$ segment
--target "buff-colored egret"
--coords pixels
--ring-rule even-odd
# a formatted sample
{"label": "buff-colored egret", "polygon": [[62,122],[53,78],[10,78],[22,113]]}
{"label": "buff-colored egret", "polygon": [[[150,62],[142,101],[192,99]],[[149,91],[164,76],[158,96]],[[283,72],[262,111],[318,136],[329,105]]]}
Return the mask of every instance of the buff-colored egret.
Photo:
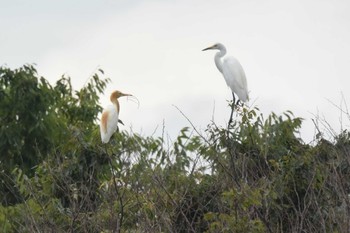
{"label": "buff-colored egret", "polygon": [[118,99],[119,97],[128,96],[133,96],[130,94],[126,94],[119,91],[114,91],[110,96],[110,100],[112,103],[112,105],[108,105],[103,111],[101,117],[100,125],[100,129],[101,139],[103,143],[108,143],[110,139],[113,134],[118,128],[118,122],[120,122],[119,117],[120,105]]}
{"label": "buff-colored egret", "polygon": [[217,68],[223,75],[227,85],[229,86],[232,92],[233,99],[231,115],[230,116],[229,125],[232,121],[232,117],[235,104],[235,93],[238,97],[239,101],[246,102],[249,100],[247,84],[245,73],[241,65],[237,59],[231,56],[225,57],[222,62],[221,58],[225,56],[226,52],[226,49],[224,45],[220,43],[217,43],[213,45],[202,50],[202,51],[211,50],[220,50],[215,55],[215,63]]}

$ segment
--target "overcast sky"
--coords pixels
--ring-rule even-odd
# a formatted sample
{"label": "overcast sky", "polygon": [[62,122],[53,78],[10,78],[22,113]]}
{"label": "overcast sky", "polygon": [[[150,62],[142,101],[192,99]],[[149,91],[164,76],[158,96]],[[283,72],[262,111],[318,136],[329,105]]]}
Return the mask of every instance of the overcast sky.
{"label": "overcast sky", "polygon": [[[0,65],[17,68],[27,63],[35,63],[39,73],[53,84],[64,74],[71,76],[75,89],[81,88],[89,77],[100,67],[112,81],[100,101],[104,105],[108,104],[110,92],[115,89],[134,94],[140,100],[140,106],[126,99],[122,100],[120,117],[125,123],[124,129],[148,135],[157,129],[156,134],[160,135],[163,122],[169,134],[173,139],[181,128],[188,125],[187,121],[174,106],[180,108],[197,128],[204,130],[213,118],[221,126],[227,123],[230,112],[226,101],[231,98],[230,91],[214,63],[214,51],[200,51],[216,42],[222,42],[227,48],[228,54],[238,58],[246,72],[250,94],[250,105],[258,106],[265,115],[273,112],[280,114],[287,110],[293,111],[294,115],[305,118],[300,134],[306,142],[312,141],[315,131],[311,120],[316,113],[325,118],[339,133],[341,113],[331,102],[337,105],[342,104],[342,93],[346,102],[350,103],[350,73],[348,64],[350,60],[350,0],[295,0],[291,1],[273,0],[235,0],[231,1],[179,0],[175,1],[89,0],[73,0],[49,1],[45,0],[19,1],[0,1]],[[344,128],[349,128],[349,122],[344,118],[342,124]]]}

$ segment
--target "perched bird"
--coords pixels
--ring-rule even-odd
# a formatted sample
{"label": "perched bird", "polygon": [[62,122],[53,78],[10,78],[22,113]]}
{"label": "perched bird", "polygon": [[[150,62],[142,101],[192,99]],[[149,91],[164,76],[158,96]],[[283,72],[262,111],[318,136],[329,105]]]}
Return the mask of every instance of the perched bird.
{"label": "perched bird", "polygon": [[201,51],[212,50],[220,50],[215,55],[215,63],[218,69],[223,75],[227,85],[229,86],[232,92],[233,98],[232,110],[231,112],[230,123],[232,120],[232,116],[235,103],[235,94],[237,95],[239,100],[243,102],[247,102],[249,100],[247,84],[245,73],[241,65],[237,59],[231,56],[224,58],[222,62],[221,58],[226,54],[226,49],[224,45],[220,43],[215,44]]}
{"label": "perched bird", "polygon": [[118,122],[120,122],[119,117],[120,106],[118,100],[119,97],[126,96],[133,96],[130,94],[126,94],[119,91],[113,91],[110,97],[110,101],[111,101],[113,105],[108,105],[103,111],[101,116],[100,127],[100,131],[102,143],[108,143],[111,137],[118,127]]}

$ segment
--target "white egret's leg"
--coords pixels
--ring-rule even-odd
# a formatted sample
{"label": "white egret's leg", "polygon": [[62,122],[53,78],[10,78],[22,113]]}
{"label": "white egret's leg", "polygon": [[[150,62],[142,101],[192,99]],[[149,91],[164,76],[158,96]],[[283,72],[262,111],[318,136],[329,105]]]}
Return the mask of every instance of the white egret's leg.
{"label": "white egret's leg", "polygon": [[232,91],[233,100],[231,108],[231,112],[228,124],[229,126],[232,122],[233,113],[235,106],[235,96],[233,92]]}

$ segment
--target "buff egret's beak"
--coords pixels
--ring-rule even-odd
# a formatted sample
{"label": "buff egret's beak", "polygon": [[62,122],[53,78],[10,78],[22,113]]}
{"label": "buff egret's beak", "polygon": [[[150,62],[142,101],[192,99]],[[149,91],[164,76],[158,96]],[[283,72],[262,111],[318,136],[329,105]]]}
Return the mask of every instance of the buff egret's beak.
{"label": "buff egret's beak", "polygon": [[122,93],[120,93],[120,97],[127,96],[134,96],[132,94]]}
{"label": "buff egret's beak", "polygon": [[208,47],[202,50],[203,51],[214,49],[216,49],[216,45],[214,45],[209,47]]}

